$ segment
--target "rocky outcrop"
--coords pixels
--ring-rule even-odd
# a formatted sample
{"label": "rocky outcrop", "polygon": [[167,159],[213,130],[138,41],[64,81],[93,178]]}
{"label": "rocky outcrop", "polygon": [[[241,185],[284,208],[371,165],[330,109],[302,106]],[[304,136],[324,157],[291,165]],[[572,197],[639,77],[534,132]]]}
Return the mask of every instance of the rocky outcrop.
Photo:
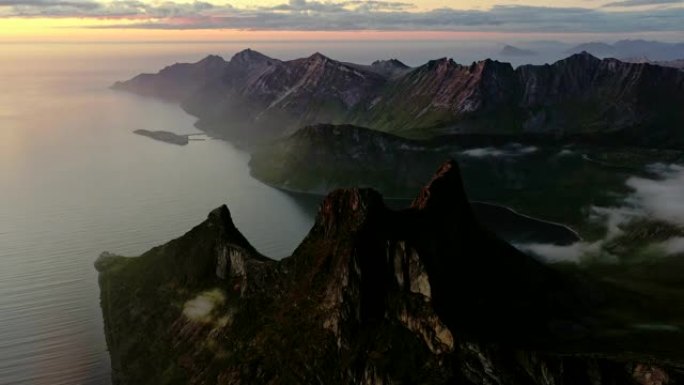
{"label": "rocky outcrop", "polygon": [[403,383],[440,384],[565,384],[570,385],[676,383],[683,378],[675,365],[656,361],[645,352],[622,356],[609,350],[596,350],[601,337],[595,332],[602,289],[542,264],[513,248],[477,224],[464,192],[457,163],[449,162],[442,166],[409,208],[398,211],[387,209],[379,193],[365,188],[333,191],[322,203],[313,228],[291,257],[276,262],[260,255],[236,229],[225,206],[213,211],[207,220],[183,236],[134,259],[105,255],[95,264],[100,272],[101,298],[115,384],[161,383],[206,384],[380,384]]}

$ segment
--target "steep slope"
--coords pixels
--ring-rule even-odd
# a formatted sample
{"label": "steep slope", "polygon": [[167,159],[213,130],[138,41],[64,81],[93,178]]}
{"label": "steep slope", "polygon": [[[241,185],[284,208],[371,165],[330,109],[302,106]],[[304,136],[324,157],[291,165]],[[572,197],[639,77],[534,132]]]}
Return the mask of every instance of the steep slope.
{"label": "steep slope", "polygon": [[619,132],[622,140],[644,146],[666,146],[681,147],[684,143],[684,134],[677,128],[684,120],[684,110],[678,107],[684,103],[684,75],[677,70],[643,63],[626,63],[613,59],[600,60],[586,53],[581,53],[548,66],[522,66],[517,71],[523,90],[520,105],[527,113],[523,126],[526,131],[551,132],[559,134],[602,133]]}
{"label": "steep slope", "polygon": [[351,110],[372,100],[386,82],[384,71],[341,63],[318,53],[306,58],[284,62],[248,49],[235,54],[230,61],[221,66],[212,67],[215,72],[200,82],[186,73],[205,72],[203,62],[182,65],[181,69],[172,71],[173,75],[166,69],[155,75],[147,75],[114,85],[119,88],[142,94],[179,100],[186,111],[200,118],[197,126],[218,135],[243,141],[258,141],[276,136],[302,126],[319,122],[343,122]]}
{"label": "steep slope", "polygon": [[[438,132],[448,131],[451,126],[472,119],[479,119],[479,132],[503,131],[507,128],[496,125],[505,112],[516,105],[518,88],[512,65],[489,60],[478,62],[468,66],[457,64],[452,59],[433,60],[390,83],[381,96],[375,100],[361,116],[357,123],[376,129],[395,132],[408,136],[419,137],[429,137]],[[461,130],[465,130],[465,125],[461,125]],[[436,131],[429,130],[436,127]]]}
{"label": "steep slope", "polygon": [[[350,110],[371,100],[377,92],[385,83],[385,79],[374,72],[362,70],[333,60],[317,52],[309,58],[294,60],[288,63],[293,78],[297,81],[289,87],[287,91],[279,96],[276,100],[272,101],[264,113],[268,115],[272,111],[286,111],[288,115],[297,117],[297,126],[316,123],[341,122],[345,119]],[[273,79],[263,79],[267,83]]]}
{"label": "steep slope", "polygon": [[682,379],[681,371],[670,364],[659,365],[639,354],[622,357],[597,351],[585,341],[583,351],[571,347],[592,336],[594,289],[523,254],[482,228],[475,220],[461,184],[457,164],[446,162],[407,210],[393,211],[386,208],[379,193],[365,189],[339,190],[329,195],[321,206],[313,228],[291,257],[276,262],[259,255],[235,228],[226,207],[213,211],[205,222],[175,241],[132,259],[103,255],[96,265],[100,273],[101,299],[115,384],[218,384],[373,384],[406,383],[439,384],[637,384],[674,383]]}

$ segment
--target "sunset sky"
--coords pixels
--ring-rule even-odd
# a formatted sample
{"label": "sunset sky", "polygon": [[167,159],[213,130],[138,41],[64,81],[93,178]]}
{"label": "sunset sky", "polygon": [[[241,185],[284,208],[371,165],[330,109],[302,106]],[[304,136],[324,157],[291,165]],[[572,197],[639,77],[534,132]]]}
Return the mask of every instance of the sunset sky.
{"label": "sunset sky", "polygon": [[[327,0],[209,0],[195,1],[175,0],[165,1],[143,0],[0,0],[0,41],[153,40],[280,39],[325,39],[329,38],[350,39],[376,38],[397,39],[412,38],[441,39],[517,35],[538,38],[560,34],[567,36],[615,36],[641,34],[649,37],[670,40],[684,40],[684,0],[559,0],[548,6],[550,2],[539,0],[404,0],[397,1]],[[323,35],[312,31],[326,31]]]}

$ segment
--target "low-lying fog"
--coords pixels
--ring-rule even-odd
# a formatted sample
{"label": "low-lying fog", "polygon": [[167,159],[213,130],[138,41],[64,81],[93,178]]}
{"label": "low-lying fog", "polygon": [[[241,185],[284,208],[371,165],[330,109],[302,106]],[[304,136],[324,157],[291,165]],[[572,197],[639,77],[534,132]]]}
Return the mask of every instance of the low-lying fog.
{"label": "low-lying fog", "polygon": [[[567,246],[560,246],[548,244],[532,244],[516,245],[522,250],[527,251],[550,261],[571,261],[578,262],[585,258],[597,258],[608,261],[616,257],[604,248],[609,242],[624,234],[624,226],[634,221],[646,219],[664,222],[676,228],[684,227],[684,167],[677,164],[662,164],[658,163],[651,165],[647,168],[652,177],[630,177],[625,184],[632,190],[631,194],[624,198],[621,205],[610,207],[591,207],[591,220],[603,224],[606,228],[606,235],[603,239],[592,242],[580,242]],[[653,252],[649,255],[672,255],[684,253],[684,236],[673,236],[665,240],[654,242],[644,247]]]}

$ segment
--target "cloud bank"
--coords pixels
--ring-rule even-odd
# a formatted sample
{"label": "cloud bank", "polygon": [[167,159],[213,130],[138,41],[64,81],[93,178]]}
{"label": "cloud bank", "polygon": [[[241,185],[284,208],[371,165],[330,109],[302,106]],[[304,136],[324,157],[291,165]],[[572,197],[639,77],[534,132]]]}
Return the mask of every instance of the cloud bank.
{"label": "cloud bank", "polygon": [[622,0],[608,3],[602,6],[605,7],[638,7],[642,6],[665,5],[676,5],[683,4],[684,0]]}
{"label": "cloud bank", "polygon": [[488,147],[474,148],[462,151],[460,155],[473,158],[490,158],[488,157],[498,158],[517,157],[532,154],[536,152],[539,148],[532,146],[524,146],[517,144],[511,144],[511,145],[500,147]]}
{"label": "cloud bank", "polygon": [[[647,168],[654,178],[636,177],[629,178],[626,183],[633,191],[623,202],[620,207],[592,207],[589,219],[605,226],[607,232],[604,238],[595,242],[579,242],[566,246],[562,246],[547,244],[527,244],[515,245],[521,250],[534,255],[548,262],[580,262],[584,259],[599,258],[605,261],[613,261],[618,259],[603,248],[611,241],[624,234],[622,227],[635,219],[644,218],[665,222],[684,229],[684,166],[673,164],[653,164]],[[684,254],[684,237],[676,236],[662,242],[657,242],[650,245],[652,250],[656,250],[665,255],[677,255]]]}
{"label": "cloud bank", "polygon": [[0,17],[71,17],[122,20],[121,24],[100,28],[179,29],[299,30],[303,31],[330,30],[439,31],[543,32],[659,32],[684,30],[684,7],[678,5],[682,1],[656,0],[661,6],[629,11],[614,11],[607,8],[639,5],[642,0],[631,0],[608,4],[608,7],[591,8],[573,7],[546,7],[523,5],[498,5],[486,10],[467,10],[444,8],[427,11],[415,11],[414,3],[406,1],[354,0],[343,1],[293,0],[273,6],[236,7],[229,4],[217,5],[199,1],[191,2],[162,1],[153,3],[134,0],[118,0],[106,2],[94,0],[0,0]]}
{"label": "cloud bank", "polygon": [[639,178],[634,177],[627,180],[627,185],[633,189],[634,193],[631,198],[631,202],[639,207],[643,208],[647,215],[677,225],[684,226],[684,167],[677,165],[668,165],[658,164],[650,167],[651,171],[656,173],[661,178],[657,179]]}

